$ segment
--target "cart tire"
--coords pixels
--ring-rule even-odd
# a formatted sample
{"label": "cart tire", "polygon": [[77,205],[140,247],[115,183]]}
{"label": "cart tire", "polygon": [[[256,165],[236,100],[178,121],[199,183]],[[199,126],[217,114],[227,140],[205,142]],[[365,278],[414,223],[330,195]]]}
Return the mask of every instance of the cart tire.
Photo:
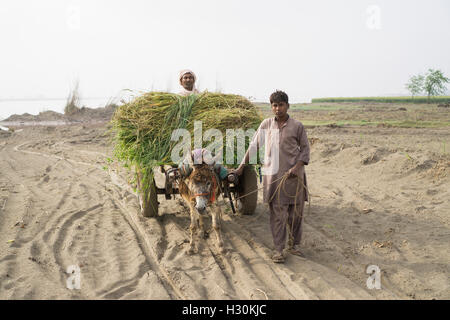
{"label": "cart tire", "polygon": [[238,212],[244,215],[252,215],[256,208],[257,204],[258,192],[253,192],[258,188],[257,183],[257,175],[254,167],[249,165],[245,166],[242,174],[239,178],[238,196],[248,195],[240,199],[242,205],[238,210]]}
{"label": "cart tire", "polygon": [[140,172],[137,176],[138,192],[138,197],[141,209],[141,212],[144,217],[154,217],[158,216],[158,204],[157,198],[156,185],[154,180],[149,186],[148,190],[144,193],[141,183]]}

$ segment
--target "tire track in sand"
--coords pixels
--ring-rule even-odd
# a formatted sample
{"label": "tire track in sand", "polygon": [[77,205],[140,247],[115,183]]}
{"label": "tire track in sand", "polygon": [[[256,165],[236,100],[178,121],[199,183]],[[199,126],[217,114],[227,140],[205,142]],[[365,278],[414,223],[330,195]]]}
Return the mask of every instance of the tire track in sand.
{"label": "tire track in sand", "polygon": [[[43,233],[42,239],[34,243],[35,253],[46,251],[40,248],[53,244],[54,259],[60,270],[59,275],[64,272],[63,266],[69,265],[63,262],[68,260],[65,254],[60,252],[66,248],[66,239],[72,236],[72,230],[83,221],[83,217],[88,216],[100,216],[101,206],[97,204],[85,210],[73,210],[71,212],[60,215],[51,221],[47,221],[43,230],[48,230]],[[158,270],[158,266],[146,252],[141,245],[137,245],[140,251],[140,256],[146,260],[145,267],[138,263],[137,271],[131,272],[124,267],[124,261],[133,261],[136,259],[127,255],[130,243],[136,244],[143,241],[136,241],[136,236],[131,238],[125,245],[118,249],[115,246],[112,251],[116,250],[118,252],[117,256],[124,258],[122,262],[115,263],[117,268],[124,271],[120,275],[126,274],[136,276],[142,288],[146,282],[141,280],[146,276],[155,285],[159,283],[164,287],[167,295],[152,298],[183,298],[178,294],[176,289],[171,288],[170,281],[167,281],[164,274]],[[122,293],[129,296],[129,290],[124,290],[124,283],[130,290],[136,283],[136,279],[128,283],[121,281],[99,290],[100,298],[103,294],[106,298],[119,298]],[[81,195],[71,191],[74,185],[73,182],[58,202],[59,212],[72,208],[73,209],[73,201],[66,202]],[[54,158],[58,160],[65,160],[60,157],[21,149],[25,144],[14,146],[14,151],[31,154],[37,156],[43,156],[47,158]],[[99,169],[99,166],[68,159],[65,163],[87,165]],[[68,165],[63,169],[71,171],[76,176],[80,174],[72,165]],[[134,227],[128,223],[124,213],[120,212],[122,220],[118,225],[127,222],[128,227]],[[101,185],[101,183],[91,187],[91,190],[98,190]],[[61,275],[59,281],[65,284],[66,276]],[[85,186],[78,184],[74,184],[80,189],[86,190]],[[88,197],[92,197],[96,193],[91,193]],[[131,232],[136,235],[136,229]],[[71,251],[77,251],[73,247]],[[115,204],[110,207],[117,207]],[[140,292],[144,291],[141,287]],[[100,201],[104,202],[105,198]],[[113,223],[111,220],[109,224]]]}
{"label": "tire track in sand", "polygon": [[[313,262],[308,262],[308,267],[304,267],[305,263],[299,259],[290,261],[284,266],[274,265],[268,258],[270,250],[259,241],[257,245],[249,241],[249,232],[239,223],[231,220],[223,224],[223,233],[225,245],[232,248],[223,256],[216,252],[215,241],[205,241],[206,252],[193,257],[183,256],[183,268],[175,269],[171,260],[181,258],[183,250],[180,240],[187,235],[186,226],[179,223],[179,219],[168,219],[160,217],[156,219],[145,219],[136,213],[136,206],[130,206],[130,201],[123,197],[124,189],[134,195],[133,189],[113,172],[109,172],[111,180],[117,188],[107,191],[114,194],[106,196],[118,209],[135,234],[135,238],[151,265],[153,270],[157,270],[173,290],[172,298],[188,298],[207,299],[212,297],[229,298],[263,299],[267,297],[273,299],[311,299],[337,297],[344,299],[351,299],[359,297],[371,298],[360,287],[350,284],[348,279],[333,280],[334,273],[324,267],[320,267],[325,274],[330,274],[325,281],[320,273],[315,271],[319,266],[312,266]],[[130,280],[103,287],[98,293],[101,298],[116,298],[136,286],[139,278],[143,274],[138,272]],[[100,169],[99,165],[67,159],[71,164],[88,166]],[[102,186],[101,179],[92,175],[91,180],[101,180],[95,185]],[[209,272],[203,270],[205,265],[212,266],[213,271]],[[176,225],[176,232],[166,230]],[[299,275],[299,270],[306,271],[306,275]],[[65,227],[73,227],[74,223]],[[104,223],[100,229],[106,228]],[[166,221],[160,223],[157,219]]]}

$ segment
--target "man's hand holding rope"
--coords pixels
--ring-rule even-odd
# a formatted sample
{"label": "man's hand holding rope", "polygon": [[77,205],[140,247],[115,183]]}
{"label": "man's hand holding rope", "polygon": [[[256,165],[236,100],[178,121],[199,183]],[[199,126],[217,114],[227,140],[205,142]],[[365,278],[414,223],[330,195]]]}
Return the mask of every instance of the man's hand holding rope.
{"label": "man's hand holding rope", "polygon": [[291,177],[296,177],[300,176],[302,177],[303,170],[305,163],[302,161],[300,161],[290,169],[288,171],[288,175]]}

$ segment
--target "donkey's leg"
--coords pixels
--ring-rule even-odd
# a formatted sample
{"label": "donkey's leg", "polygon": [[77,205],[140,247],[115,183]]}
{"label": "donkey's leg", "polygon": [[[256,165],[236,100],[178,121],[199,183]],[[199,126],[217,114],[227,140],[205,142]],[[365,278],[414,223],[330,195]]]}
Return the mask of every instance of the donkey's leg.
{"label": "donkey's leg", "polygon": [[219,206],[214,204],[211,208],[212,224],[214,230],[217,238],[219,251],[222,253],[223,252],[224,252],[223,242],[221,234],[221,218],[222,214],[221,210]]}
{"label": "donkey's leg", "polygon": [[198,215],[195,208],[193,207],[191,203],[189,203],[190,209],[190,217],[191,221],[190,226],[190,239],[189,248],[187,252],[189,254],[194,254],[196,251],[195,245],[195,241],[194,240],[197,227],[198,219]]}
{"label": "donkey's leg", "polygon": [[208,231],[205,230],[204,223],[204,219],[203,215],[199,215],[199,227],[200,235],[203,239],[207,239],[209,236],[209,235]]}

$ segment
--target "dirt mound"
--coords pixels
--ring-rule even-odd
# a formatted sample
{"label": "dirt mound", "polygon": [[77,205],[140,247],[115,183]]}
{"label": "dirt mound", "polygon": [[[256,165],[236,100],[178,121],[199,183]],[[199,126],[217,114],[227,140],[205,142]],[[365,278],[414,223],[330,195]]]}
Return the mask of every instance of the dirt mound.
{"label": "dirt mound", "polygon": [[344,143],[327,142],[319,146],[317,150],[320,151],[320,154],[322,158],[330,158],[334,156],[343,150],[350,147],[350,146],[351,145]]}
{"label": "dirt mound", "polygon": [[15,121],[13,122],[20,121],[34,121],[36,116],[32,115],[28,113],[23,113],[25,114],[19,115],[15,114],[10,116],[9,118],[2,120],[5,121]]}
{"label": "dirt mound", "polygon": [[64,120],[65,118],[65,116],[63,114],[53,111],[43,111],[45,112],[40,112],[35,118],[36,121],[45,121]]}
{"label": "dirt mound", "polygon": [[117,107],[117,105],[112,104],[102,108],[92,108],[82,107],[72,114],[67,115],[53,111],[47,111],[41,112],[37,115],[34,115],[27,113],[20,115],[15,114],[4,120],[4,122],[31,122],[54,121],[66,121],[89,122],[93,120],[96,121],[109,121],[114,113]]}
{"label": "dirt mound", "polygon": [[66,118],[63,114],[53,111],[43,111],[45,112],[41,112],[37,115],[33,115],[28,113],[25,113],[21,115],[15,114],[4,120],[2,121],[7,122],[24,122],[45,121],[49,121],[66,120]]}
{"label": "dirt mound", "polygon": [[447,177],[449,172],[450,172],[450,155],[444,155],[446,156],[441,156],[438,160],[433,163],[434,165],[427,172],[427,173],[433,180],[434,181],[438,181]]}
{"label": "dirt mound", "polygon": [[91,108],[83,107],[79,109],[74,113],[66,117],[69,120],[75,120],[83,122],[87,122],[91,120],[98,120],[109,121],[113,115],[115,111],[118,106],[114,104],[112,104],[102,108]]}

